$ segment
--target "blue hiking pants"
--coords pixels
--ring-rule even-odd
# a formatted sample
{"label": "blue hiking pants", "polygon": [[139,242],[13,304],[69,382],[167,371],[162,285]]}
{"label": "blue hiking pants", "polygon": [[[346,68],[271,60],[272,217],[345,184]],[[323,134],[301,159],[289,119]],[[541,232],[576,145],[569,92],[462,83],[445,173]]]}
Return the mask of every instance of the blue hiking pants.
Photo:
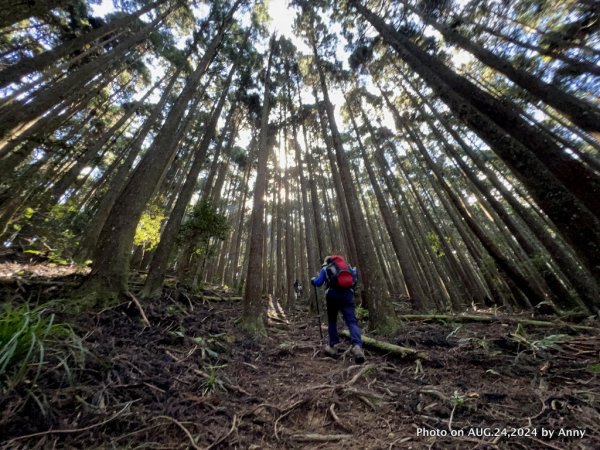
{"label": "blue hiking pants", "polygon": [[339,342],[339,337],[337,329],[337,316],[340,311],[349,330],[350,338],[352,344],[362,348],[361,333],[357,323],[355,312],[354,295],[351,290],[340,291],[329,289],[326,295],[328,322],[329,345],[333,346]]}

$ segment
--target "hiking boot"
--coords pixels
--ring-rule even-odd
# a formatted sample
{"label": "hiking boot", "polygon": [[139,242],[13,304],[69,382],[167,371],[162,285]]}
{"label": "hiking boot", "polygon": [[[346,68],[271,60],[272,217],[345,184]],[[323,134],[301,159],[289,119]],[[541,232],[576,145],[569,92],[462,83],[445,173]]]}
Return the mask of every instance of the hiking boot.
{"label": "hiking boot", "polygon": [[335,346],[325,345],[324,349],[324,353],[328,356],[334,358],[338,357],[337,356],[337,348],[336,350]]}
{"label": "hiking boot", "polygon": [[351,353],[354,357],[354,359],[357,364],[361,364],[365,362],[365,356],[363,351],[361,347],[357,345],[353,345],[351,349]]}

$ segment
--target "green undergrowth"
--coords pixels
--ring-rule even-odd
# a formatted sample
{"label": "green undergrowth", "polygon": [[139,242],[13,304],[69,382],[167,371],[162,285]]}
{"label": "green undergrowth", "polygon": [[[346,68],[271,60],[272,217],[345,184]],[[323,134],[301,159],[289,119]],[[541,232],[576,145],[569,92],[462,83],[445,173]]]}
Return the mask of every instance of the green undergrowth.
{"label": "green undergrowth", "polygon": [[199,366],[194,372],[204,379],[201,384],[201,392],[202,396],[209,396],[218,391],[226,391],[225,384],[227,380],[223,370],[228,365],[223,362],[229,359],[227,355],[231,353],[231,347],[235,342],[235,336],[222,333],[199,336],[187,335],[185,329],[181,328],[177,331],[171,332],[174,335],[192,342],[195,345],[186,357],[194,357],[198,360]]}
{"label": "green undergrowth", "polygon": [[80,339],[68,324],[56,322],[56,317],[52,312],[49,304],[37,306],[33,309],[27,304],[16,307],[6,304],[0,311],[0,399],[22,384],[34,385],[40,374],[51,362],[53,371],[62,370],[65,377],[70,380],[72,376],[72,370],[83,365],[85,350]]}

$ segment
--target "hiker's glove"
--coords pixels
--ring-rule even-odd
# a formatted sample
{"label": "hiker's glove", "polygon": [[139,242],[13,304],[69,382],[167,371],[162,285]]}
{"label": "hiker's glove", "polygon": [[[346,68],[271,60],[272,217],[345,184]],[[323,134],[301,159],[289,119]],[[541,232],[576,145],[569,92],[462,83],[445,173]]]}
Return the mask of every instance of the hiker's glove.
{"label": "hiker's glove", "polygon": [[311,279],[311,283],[313,286],[317,286],[315,284],[316,277],[312,277]]}

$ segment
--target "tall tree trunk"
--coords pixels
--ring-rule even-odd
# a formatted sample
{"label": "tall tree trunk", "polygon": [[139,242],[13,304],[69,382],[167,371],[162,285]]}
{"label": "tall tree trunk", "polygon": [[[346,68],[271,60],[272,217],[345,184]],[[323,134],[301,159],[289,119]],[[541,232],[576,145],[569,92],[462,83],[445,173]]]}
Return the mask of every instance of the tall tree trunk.
{"label": "tall tree trunk", "polygon": [[249,148],[248,153],[249,157],[244,170],[244,174],[242,184],[242,194],[238,206],[235,231],[235,239],[232,238],[232,246],[229,252],[230,256],[229,267],[229,275],[226,279],[227,284],[236,288],[240,288],[237,284],[239,279],[238,275],[240,272],[239,263],[240,255],[240,251],[242,244],[242,237],[244,233],[245,211],[245,206],[249,190],[248,186],[248,182],[252,165],[249,161],[252,161],[254,156],[255,136],[253,132],[252,138],[248,147]]}
{"label": "tall tree trunk", "polygon": [[253,208],[251,216],[251,233],[249,240],[248,265],[246,274],[246,284],[243,297],[243,310],[240,323],[241,328],[254,337],[266,336],[266,332],[264,320],[264,305],[262,299],[262,292],[263,282],[261,269],[264,263],[264,251],[263,247],[265,222],[264,223],[265,200],[267,181],[267,165],[269,154],[269,137],[270,131],[268,122],[270,109],[271,83],[270,75],[275,41],[273,36],[270,42],[270,48],[265,77],[263,101],[261,117],[261,126],[259,138],[258,161],[253,199]]}
{"label": "tall tree trunk", "polygon": [[284,260],[285,256],[283,246],[283,227],[284,215],[281,196],[282,182],[282,177],[280,169],[276,167],[277,165],[277,158],[274,158],[274,177],[275,191],[274,196],[275,200],[276,216],[277,217],[274,237],[276,246],[275,257],[276,264],[275,285],[275,292],[274,292],[277,302],[282,302],[285,290],[286,275],[285,271]]}
{"label": "tall tree trunk", "polygon": [[82,289],[82,294],[90,292],[111,297],[126,292],[129,269],[129,256],[137,224],[156,187],[160,185],[170,163],[176,155],[177,143],[181,137],[176,134],[185,111],[198,86],[201,79],[215,55],[237,5],[237,3],[229,12],[221,28],[211,41],[193,73],[189,77],[185,86],[169,112],[166,121],[143,158],[137,166],[128,183],[119,196],[101,232],[93,258],[94,263],[92,271]]}
{"label": "tall tree trunk", "polygon": [[285,126],[283,134],[284,144],[285,170],[284,175],[284,180],[285,202],[284,206],[285,214],[285,249],[286,271],[286,299],[285,303],[288,308],[294,305],[295,293],[293,285],[298,266],[298,262],[294,250],[293,217],[293,211],[290,198],[290,170],[288,166],[288,135],[287,126]]}
{"label": "tall tree trunk", "polygon": [[582,268],[569,252],[562,246],[560,240],[550,233],[548,227],[539,218],[534,216],[530,208],[525,207],[507,188],[507,184],[501,180],[486,164],[479,152],[473,150],[452,127],[447,124],[432,105],[417,91],[415,91],[422,101],[425,101],[436,119],[441,122],[452,137],[492,184],[501,194],[504,199],[528,226],[557,263],[560,269],[567,277],[584,303],[592,312],[598,307],[597,303],[600,296],[600,289],[589,271]]}
{"label": "tall tree trunk", "polygon": [[49,14],[52,9],[65,9],[76,4],[77,0],[14,0],[8,5],[4,5],[0,10],[0,29],[32,17],[43,17]]}
{"label": "tall tree trunk", "polygon": [[99,73],[105,72],[116,63],[120,63],[122,57],[133,48],[148,38],[149,35],[158,25],[165,18],[166,14],[162,14],[141,30],[126,39],[111,51],[102,55],[77,69],[61,80],[37,92],[32,100],[26,103],[19,102],[0,109],[0,138],[6,141],[18,137],[20,133],[32,125],[40,117],[60,103],[65,102],[70,103],[75,94],[80,90]]}
{"label": "tall tree trunk", "polygon": [[399,326],[392,304],[386,296],[383,277],[377,261],[368,245],[367,235],[368,231],[365,219],[361,211],[357,193],[353,185],[349,161],[343,146],[341,137],[337,127],[333,106],[330,99],[324,72],[317,49],[316,41],[313,34],[311,41],[312,50],[316,59],[316,67],[318,72],[320,84],[335,150],[341,178],[345,188],[345,194],[349,212],[351,226],[358,259],[357,263],[363,285],[362,297],[369,309],[369,321],[373,328],[384,334],[391,334],[397,331]]}
{"label": "tall tree trunk", "polygon": [[218,142],[214,151],[213,161],[212,162],[202,190],[201,199],[204,200],[208,200],[213,187],[213,182],[216,175],[219,162],[219,157],[224,146],[232,145],[235,140],[235,135],[237,132],[237,121],[233,120],[237,105],[237,101],[232,101],[221,132],[221,138]]}
{"label": "tall tree trunk", "polygon": [[[600,191],[590,190],[587,182],[589,178],[573,172],[573,162],[564,162],[564,156],[556,157],[553,153],[541,154],[555,146],[537,148],[535,155],[529,147],[536,133],[525,133],[522,140],[527,146],[507,134],[509,131],[500,130],[488,117],[482,114],[473,106],[472,102],[485,111],[487,96],[481,95],[477,100],[472,93],[482,93],[473,85],[466,85],[440,61],[422,51],[356,0],[349,0],[352,5],[379,31],[383,39],[393,47],[398,53],[434,90],[458,117],[470,126],[505,162],[528,188],[536,201],[575,250],[583,262],[596,277],[600,278],[600,222],[592,210],[598,213],[600,208],[589,209],[578,199],[583,198],[591,205],[600,201]],[[507,107],[486,112],[492,116],[497,117],[502,116],[504,126],[514,125],[513,132],[524,132],[519,121],[513,122],[505,115]],[[564,186],[563,181],[568,183],[569,189]],[[577,196],[568,190],[572,188]],[[587,192],[581,192],[582,186]],[[453,89],[459,89],[459,94]]]}
{"label": "tall tree trunk", "polygon": [[555,59],[563,62],[570,68],[577,72],[582,72],[600,76],[600,66],[597,65],[590,62],[576,59],[564,54],[558,53],[550,49],[541,47],[533,44],[529,42],[525,42],[516,38],[502,33],[498,31],[480,24],[476,24],[473,30],[473,34],[477,33],[484,32],[505,41],[527,50],[530,50],[538,53],[541,55]]}
{"label": "tall tree trunk", "polygon": [[[322,262],[325,255],[326,248],[325,239],[325,231],[322,217],[321,204],[318,197],[318,192],[316,182],[314,178],[315,176],[316,170],[312,155],[308,151],[308,145],[306,139],[306,133],[304,130],[304,137],[306,152],[307,150],[306,156],[310,190],[311,211],[313,212],[313,217],[315,225],[315,231],[317,247],[317,255],[319,258],[319,265]],[[316,271],[311,273],[316,276]]]}
{"label": "tall tree trunk", "polygon": [[156,248],[144,286],[141,292],[141,296],[146,298],[159,297],[162,292],[162,287],[170,255],[172,250],[187,207],[193,195],[196,186],[199,173],[205,163],[208,148],[214,136],[216,126],[227,97],[235,69],[235,64],[230,70],[228,77],[224,84],[220,98],[218,103],[212,112],[210,119],[205,126],[204,134],[193,156],[193,162],[185,177],[185,181],[178,195],[177,200],[161,235],[160,242]]}
{"label": "tall tree trunk", "polygon": [[[297,139],[297,128],[293,124],[292,135],[292,140],[295,150],[296,163],[298,167],[299,184],[302,203],[302,210],[304,222],[304,241],[306,246],[307,262],[309,276],[316,276],[318,269],[318,249],[316,241],[314,218],[314,214],[309,204],[308,194],[309,188],[305,175],[301,149]],[[301,280],[302,283],[307,282],[307,280]],[[310,302],[310,305],[314,305],[314,302]],[[308,284],[306,289],[309,289]]]}
{"label": "tall tree trunk", "polygon": [[127,183],[127,178],[130,173],[135,160],[140,152],[143,143],[151,129],[157,122],[161,113],[165,107],[170,96],[174,85],[180,73],[179,68],[171,77],[168,84],[165,88],[159,101],[153,109],[151,114],[144,123],[131,144],[125,159],[118,169],[115,175],[111,180],[110,187],[100,202],[93,216],[88,225],[86,235],[81,241],[77,256],[78,261],[83,261],[91,255],[96,245],[102,229],[119,195]]}
{"label": "tall tree trunk", "polygon": [[[415,269],[409,258],[408,246],[406,242],[406,236],[399,228],[390,208],[384,196],[360,136],[360,133],[350,106],[348,109],[349,116],[357,138],[357,142],[373,189],[375,194],[380,211],[386,228],[402,270],[402,274],[408,290],[408,294],[416,309],[422,310],[423,304],[423,300],[426,296],[422,290],[419,281],[415,275]],[[364,114],[364,121],[367,122],[368,118]]]}
{"label": "tall tree trunk", "polygon": [[[338,169],[335,155],[333,149],[333,143],[331,138],[327,131],[327,126],[324,107],[320,104],[315,91],[314,95],[317,106],[319,119],[320,124],[327,155],[329,162],[333,183],[335,190],[335,196],[339,223],[342,234],[342,241],[347,252],[347,258],[351,261],[356,261],[357,257],[356,248],[354,244],[353,233],[351,226],[350,217],[346,200],[345,189]],[[325,205],[331,208],[332,203],[326,202]]]}
{"label": "tall tree trunk", "polygon": [[[119,73],[108,71],[103,74],[87,88],[85,92],[75,99],[64,111],[52,112],[38,119],[35,123],[19,134],[17,138],[10,140],[4,140],[0,141],[0,172],[17,167],[20,164],[32,153],[31,145],[37,145],[40,140],[45,140],[48,136],[49,132],[59,129],[64,125],[78,113],[86,108],[92,99],[98,95],[114,78],[118,76]],[[89,108],[93,111],[93,115],[91,111],[86,119],[91,119],[96,112],[94,108]],[[86,121],[85,119],[80,127],[82,129]]]}
{"label": "tall tree trunk", "polygon": [[498,56],[456,31],[424,14],[419,10],[411,6],[404,0],[401,2],[412,12],[421,15],[425,22],[431,25],[444,36],[447,41],[454,43],[473,55],[486,65],[504,74],[514,83],[563,114],[573,123],[589,133],[595,135],[600,141],[600,112],[590,104],[554,86],[543,81],[539,78],[515,67],[511,62]]}
{"label": "tall tree trunk", "polygon": [[[147,4],[134,13],[122,18],[114,20],[103,26],[66,41],[55,47],[37,55],[21,59],[16,63],[7,67],[0,71],[0,88],[4,88],[10,83],[19,81],[23,76],[35,72],[41,71],[53,64],[61,58],[68,56],[87,45],[97,40],[105,38],[110,34],[116,31],[121,31],[132,23],[136,19],[166,2],[168,0],[161,0]],[[75,0],[62,0],[66,2],[75,3]],[[21,2],[26,4],[25,0]]]}
{"label": "tall tree trunk", "polygon": [[544,295],[538,291],[532,283],[517,270],[513,261],[506,257],[464,205],[461,200],[444,178],[443,174],[439,167],[430,156],[420,138],[414,130],[405,121],[402,125],[411,138],[415,143],[428,168],[433,171],[436,180],[443,189],[454,206],[463,218],[467,225],[480,241],[483,246],[494,259],[499,268],[505,272],[513,280],[516,285],[526,296],[534,307],[545,300]]}

